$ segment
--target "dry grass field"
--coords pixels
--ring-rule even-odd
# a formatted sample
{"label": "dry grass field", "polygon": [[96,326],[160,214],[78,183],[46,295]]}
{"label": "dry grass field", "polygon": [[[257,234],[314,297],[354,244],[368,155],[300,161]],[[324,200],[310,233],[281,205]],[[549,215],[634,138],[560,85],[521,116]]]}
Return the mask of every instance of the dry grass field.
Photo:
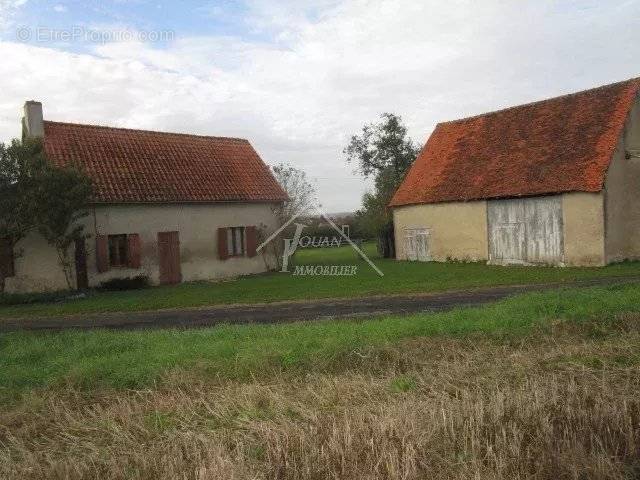
{"label": "dry grass field", "polygon": [[640,477],[640,314],[618,314],[605,320],[595,317],[577,322],[560,320],[537,326],[524,335],[439,335],[413,338],[352,352],[356,361],[321,372],[282,372],[252,379],[208,378],[187,369],[173,369],[150,387],[131,390],[113,388],[83,389],[71,384],[24,392],[20,400],[6,405],[0,414],[0,478],[41,479],[411,479],[628,479]]}

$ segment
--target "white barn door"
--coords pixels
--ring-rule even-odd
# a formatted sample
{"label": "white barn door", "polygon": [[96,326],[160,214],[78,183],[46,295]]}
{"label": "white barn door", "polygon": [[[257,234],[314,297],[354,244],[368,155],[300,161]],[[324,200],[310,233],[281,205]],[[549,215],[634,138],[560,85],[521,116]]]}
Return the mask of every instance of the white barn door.
{"label": "white barn door", "polygon": [[429,230],[425,228],[407,228],[405,231],[405,237],[404,242],[407,259],[413,261],[431,261],[430,250],[430,239]]}
{"label": "white barn door", "polygon": [[489,259],[491,263],[504,264],[553,264],[557,265],[563,263],[563,229],[561,196],[548,196],[517,199],[494,200],[488,202],[488,213]]}
{"label": "white barn door", "polygon": [[523,222],[511,221],[495,224],[491,231],[492,247],[492,259],[499,263],[524,263],[526,260],[525,226]]}

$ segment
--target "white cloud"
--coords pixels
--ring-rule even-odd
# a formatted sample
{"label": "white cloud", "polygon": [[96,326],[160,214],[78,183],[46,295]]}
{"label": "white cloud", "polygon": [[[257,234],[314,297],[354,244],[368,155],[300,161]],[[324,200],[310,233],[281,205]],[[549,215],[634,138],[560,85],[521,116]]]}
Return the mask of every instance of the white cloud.
{"label": "white cloud", "polygon": [[600,2],[465,2],[331,1],[315,4],[304,2],[283,3],[251,0],[245,20],[254,30],[271,34],[275,43],[260,43],[229,37],[179,37],[163,50],[147,43],[125,42],[96,45],[92,54],[80,55],[10,43],[0,43],[0,50],[7,72],[0,80],[4,100],[0,101],[0,138],[5,140],[18,132],[18,110],[23,100],[34,97],[44,100],[46,116],[53,119],[248,137],[269,164],[287,160],[306,169],[317,182],[321,201],[332,211],[358,207],[364,184],[341,159],[341,150],[351,134],[386,110],[402,115],[416,140],[424,141],[436,122],[537,99],[640,75],[633,46],[640,43],[640,31],[635,27],[640,9],[638,0],[613,5]]}
{"label": "white cloud", "polygon": [[68,10],[66,6],[62,4],[56,4],[58,5],[54,5],[53,10],[58,13],[63,13],[68,11],[66,10]]}
{"label": "white cloud", "polygon": [[12,26],[14,17],[20,8],[24,6],[27,2],[27,0],[0,0],[0,32]]}

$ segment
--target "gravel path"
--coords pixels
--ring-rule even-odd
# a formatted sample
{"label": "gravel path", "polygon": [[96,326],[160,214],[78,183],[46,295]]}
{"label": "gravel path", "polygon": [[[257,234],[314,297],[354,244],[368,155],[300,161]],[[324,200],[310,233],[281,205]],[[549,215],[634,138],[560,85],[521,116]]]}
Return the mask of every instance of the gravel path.
{"label": "gravel path", "polygon": [[381,296],[346,299],[331,299],[223,306],[188,309],[77,315],[65,317],[37,317],[0,320],[0,332],[23,330],[49,330],[106,328],[114,329],[169,328],[191,328],[227,324],[272,323],[313,320],[367,317],[441,311],[490,303],[519,293],[567,288],[598,286],[640,282],[640,277],[623,277],[619,278],[607,278],[568,283],[497,287],[460,291],[425,294]]}

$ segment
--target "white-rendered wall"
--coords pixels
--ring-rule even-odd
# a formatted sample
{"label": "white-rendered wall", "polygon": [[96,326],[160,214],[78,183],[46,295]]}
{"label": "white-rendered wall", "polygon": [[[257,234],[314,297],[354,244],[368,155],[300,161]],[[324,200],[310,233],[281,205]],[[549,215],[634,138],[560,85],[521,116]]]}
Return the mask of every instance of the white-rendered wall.
{"label": "white-rendered wall", "polygon": [[[267,270],[264,257],[259,254],[253,258],[244,257],[219,260],[217,248],[217,229],[221,227],[242,226],[265,226],[269,232],[278,226],[270,204],[227,203],[229,204],[120,205],[96,206],[84,220],[86,230],[91,236],[87,241],[89,285],[96,286],[107,279],[133,276],[141,274],[147,275],[155,285],[159,282],[157,234],[164,231],[178,231],[180,235],[181,268],[183,281],[210,280],[263,272]],[[16,259],[16,276],[7,280],[6,291],[11,293],[41,291],[52,291],[68,288],[55,252],[39,235],[34,233],[18,244],[17,249],[23,255]],[[142,268],[135,270],[124,268],[114,268],[104,273],[97,273],[95,254],[95,235],[134,234],[140,234]]]}

